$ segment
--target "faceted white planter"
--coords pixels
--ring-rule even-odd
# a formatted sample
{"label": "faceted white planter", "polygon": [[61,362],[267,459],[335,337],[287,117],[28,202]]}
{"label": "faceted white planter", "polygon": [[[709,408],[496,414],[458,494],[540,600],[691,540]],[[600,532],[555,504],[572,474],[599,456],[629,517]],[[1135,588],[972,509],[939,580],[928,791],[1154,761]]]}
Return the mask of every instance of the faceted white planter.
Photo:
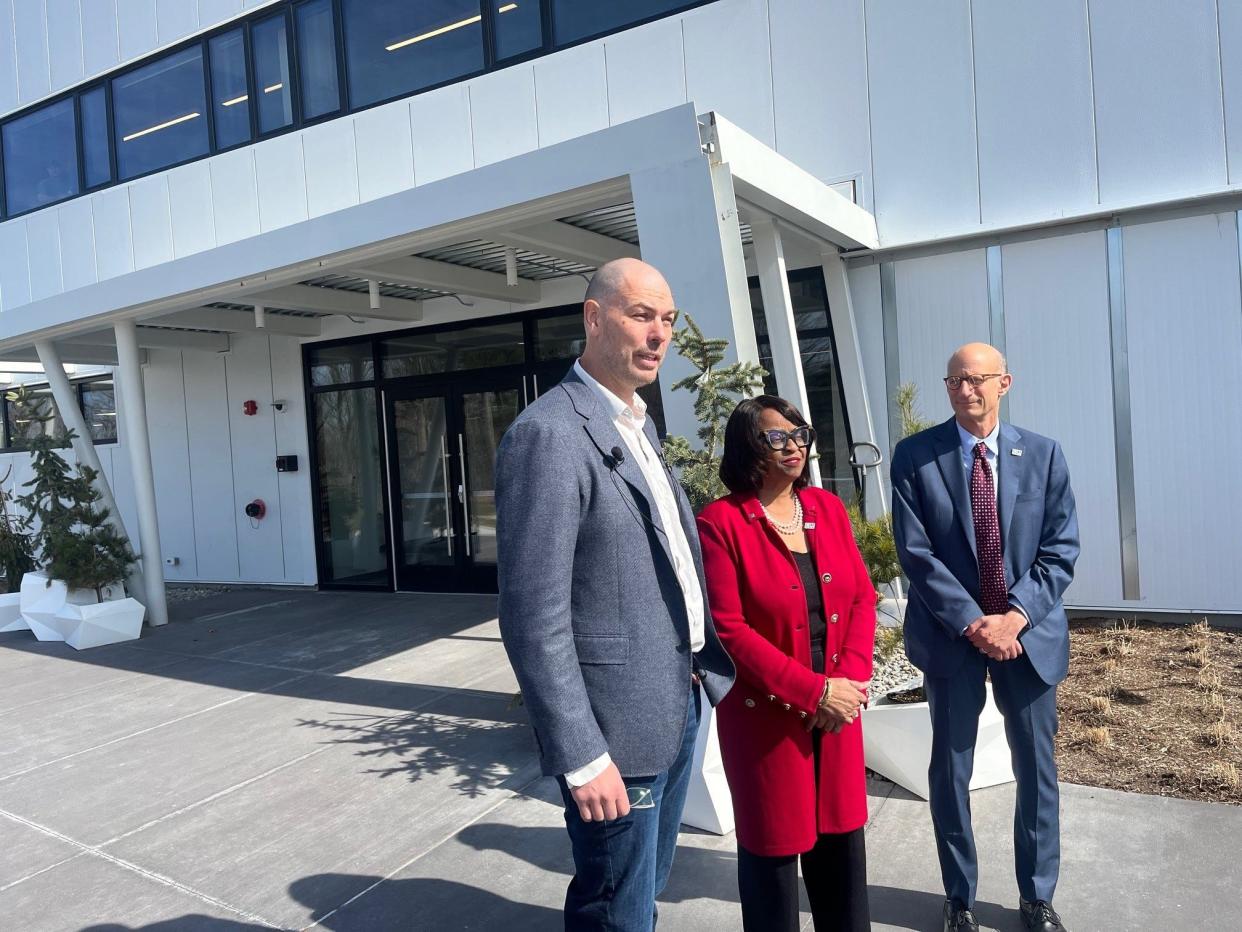
{"label": "faceted white planter", "polygon": [[105,603],[98,603],[94,590],[69,590],[65,583],[59,580],[50,580],[41,572],[27,572],[23,578],[20,593],[20,614],[35,635],[40,641],[55,641],[66,640],[69,633],[77,630],[82,621],[81,617],[65,613],[66,607],[102,604],[121,598],[124,594],[121,585],[105,587],[103,594]]}
{"label": "faceted white planter", "polygon": [[733,830],[735,824],[730,793],[724,772],[713,708],[699,686],[702,712],[699,731],[696,741],[689,787],[681,821],[686,825],[722,836]]}
{"label": "faceted white planter", "polygon": [[[930,712],[927,702],[899,704],[882,697],[863,712],[863,727],[865,762],[867,766],[923,799],[929,799],[928,773],[932,741]],[[970,790],[1013,781],[1012,765],[1001,713],[995,704],[989,681],[985,706],[980,716]]]}
{"label": "faceted white planter", "polygon": [[14,631],[26,630],[30,627],[20,613],[20,592],[0,594],[0,633]]}
{"label": "faceted white planter", "polygon": [[114,600],[90,604],[66,603],[57,619],[68,645],[79,650],[140,638],[146,608],[132,597]]}

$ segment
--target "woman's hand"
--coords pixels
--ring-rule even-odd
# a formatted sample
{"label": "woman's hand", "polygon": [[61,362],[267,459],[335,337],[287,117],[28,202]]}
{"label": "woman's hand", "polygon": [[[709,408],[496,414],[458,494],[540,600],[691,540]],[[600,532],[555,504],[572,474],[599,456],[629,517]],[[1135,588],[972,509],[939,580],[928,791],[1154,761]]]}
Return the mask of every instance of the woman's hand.
{"label": "woman's hand", "polygon": [[867,700],[866,690],[869,684],[842,677],[830,678],[831,688],[827,700],[820,703],[814,716],[808,717],[806,727],[808,731],[818,727],[835,734],[856,719],[860,708]]}

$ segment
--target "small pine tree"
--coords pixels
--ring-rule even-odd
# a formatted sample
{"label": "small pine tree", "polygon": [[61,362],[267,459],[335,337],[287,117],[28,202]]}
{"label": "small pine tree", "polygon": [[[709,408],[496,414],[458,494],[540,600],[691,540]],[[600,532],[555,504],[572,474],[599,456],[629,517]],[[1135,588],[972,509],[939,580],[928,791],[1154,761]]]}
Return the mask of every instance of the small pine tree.
{"label": "small pine tree", "polygon": [[665,457],[669,465],[680,470],[680,481],[695,512],[727,492],[720,479],[719,471],[726,422],[741,398],[753,396],[761,390],[766,371],[754,363],[735,363],[719,368],[730,341],[722,339],[708,339],[687,313],[684,326],[674,333],[673,342],[680,355],[691,362],[697,372],[673,384],[672,390],[687,390],[695,393],[694,410],[700,424],[697,434],[702,446],[696,449],[688,438],[677,436],[667,437],[664,442]]}
{"label": "small pine tree", "polygon": [[35,568],[33,548],[29,534],[22,529],[21,520],[10,513],[10,506],[13,496],[4,486],[12,472],[12,465],[0,481],[0,567],[3,571],[8,592],[19,592],[23,575]]}

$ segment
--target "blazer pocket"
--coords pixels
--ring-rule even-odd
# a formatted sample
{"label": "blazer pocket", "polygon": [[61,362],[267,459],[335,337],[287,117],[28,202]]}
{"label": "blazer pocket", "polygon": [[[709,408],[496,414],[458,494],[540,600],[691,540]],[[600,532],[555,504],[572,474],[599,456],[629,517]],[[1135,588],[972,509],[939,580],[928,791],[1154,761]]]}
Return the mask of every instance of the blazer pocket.
{"label": "blazer pocket", "polygon": [[609,664],[620,665],[628,662],[630,646],[630,637],[623,635],[594,635],[574,634],[574,641],[580,664]]}
{"label": "blazer pocket", "polygon": [[1028,491],[1018,494],[1015,499],[1016,502],[1041,501],[1045,498],[1045,494],[1043,489]]}

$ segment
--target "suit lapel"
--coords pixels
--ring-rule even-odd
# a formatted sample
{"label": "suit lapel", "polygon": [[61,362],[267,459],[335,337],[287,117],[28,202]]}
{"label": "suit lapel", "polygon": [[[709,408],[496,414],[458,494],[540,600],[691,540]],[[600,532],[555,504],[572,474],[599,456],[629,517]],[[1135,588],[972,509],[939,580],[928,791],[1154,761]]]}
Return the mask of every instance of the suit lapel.
{"label": "suit lapel", "polygon": [[935,437],[936,461],[971,551],[975,555],[976,545],[970,496],[962,459],[962,449],[955,420],[951,419],[940,426]]}
{"label": "suit lapel", "polygon": [[1007,543],[1012,521],[1013,514],[1025,460],[1021,453],[1022,448],[1020,431],[1002,422],[998,439],[997,469],[998,473],[998,509],[1003,553],[1008,553]]}

